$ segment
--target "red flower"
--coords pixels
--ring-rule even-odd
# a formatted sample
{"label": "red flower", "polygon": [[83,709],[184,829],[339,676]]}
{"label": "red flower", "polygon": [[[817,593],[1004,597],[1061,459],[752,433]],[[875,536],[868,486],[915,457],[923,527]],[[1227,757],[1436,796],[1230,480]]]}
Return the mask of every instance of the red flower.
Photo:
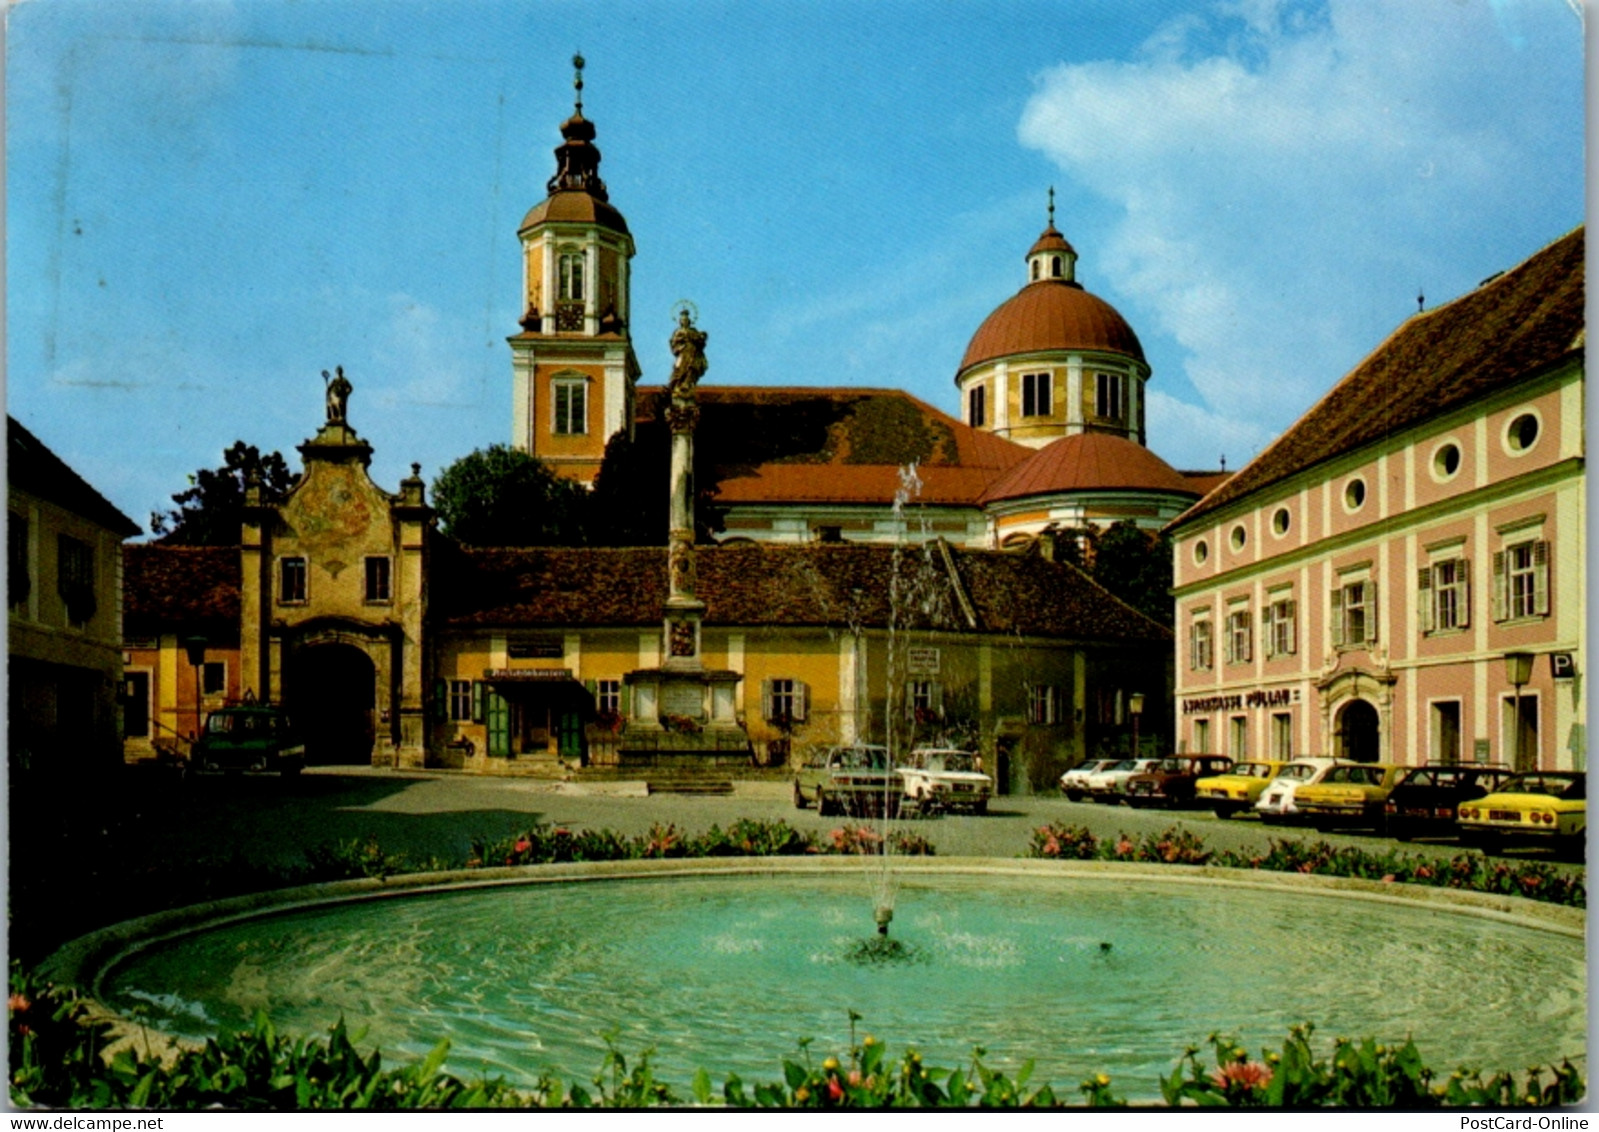
{"label": "red flower", "polygon": [[1118,841],[1115,846],[1115,853],[1119,856],[1127,856],[1133,852],[1134,847],[1131,841],[1124,835]]}
{"label": "red flower", "polygon": [[19,1013],[27,1011],[31,1004],[25,996],[19,993],[12,993],[8,999],[8,1010]]}
{"label": "red flower", "polygon": [[830,1076],[827,1085],[829,1099],[835,1102],[843,1098],[843,1088],[836,1076]]}
{"label": "red flower", "polygon": [[1274,1074],[1270,1067],[1260,1062],[1244,1061],[1237,1061],[1226,1064],[1213,1074],[1211,1079],[1219,1088],[1226,1089],[1234,1087],[1246,1089],[1263,1089],[1271,1080]]}
{"label": "red flower", "polygon": [[518,853],[523,853],[528,852],[531,848],[531,842],[526,838],[522,838],[517,841],[514,846],[514,851]]}

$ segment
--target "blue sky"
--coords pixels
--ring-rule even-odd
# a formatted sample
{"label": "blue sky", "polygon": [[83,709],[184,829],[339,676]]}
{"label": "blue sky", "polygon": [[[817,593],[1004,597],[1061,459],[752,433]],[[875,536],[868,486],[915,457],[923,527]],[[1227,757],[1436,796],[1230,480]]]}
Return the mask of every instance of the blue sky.
{"label": "blue sky", "polygon": [[391,491],[417,460],[429,479],[456,457],[510,437],[509,335],[520,312],[516,226],[542,195],[572,96],[570,55],[586,55],[585,113],[597,124],[605,180],[635,235],[633,333],[647,383],[665,380],[673,303],[691,298],[709,335],[710,383],[899,386],[954,414],[954,367],[981,320],[1023,283],[1023,255],[1044,224],[1047,188],[1057,188],[1057,224],[1080,252],[1079,279],[1125,314],[1151,360],[1150,446],[1178,467],[1240,466],[1417,308],[1456,296],[1581,223],[1584,203],[1582,26],[1568,0],[1262,0],[715,3],[707,0],[569,3],[496,0],[29,0],[10,9],[7,31],[7,408],[140,524],[236,438],[289,456],[322,416],[322,370],[341,364],[355,384],[350,421],[376,448],[373,477]]}

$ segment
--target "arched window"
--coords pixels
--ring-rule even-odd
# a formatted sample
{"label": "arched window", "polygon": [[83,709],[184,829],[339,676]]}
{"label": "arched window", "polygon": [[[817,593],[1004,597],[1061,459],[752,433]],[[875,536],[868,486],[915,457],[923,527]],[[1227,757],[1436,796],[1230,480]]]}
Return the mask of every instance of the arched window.
{"label": "arched window", "polygon": [[584,281],[584,257],[582,253],[563,253],[559,258],[560,279],[559,284],[559,296],[561,300],[580,301],[585,298]]}
{"label": "arched window", "polygon": [[1062,277],[1062,262],[1060,256],[1053,256],[1051,259],[1051,273],[1053,277],[1058,278]]}

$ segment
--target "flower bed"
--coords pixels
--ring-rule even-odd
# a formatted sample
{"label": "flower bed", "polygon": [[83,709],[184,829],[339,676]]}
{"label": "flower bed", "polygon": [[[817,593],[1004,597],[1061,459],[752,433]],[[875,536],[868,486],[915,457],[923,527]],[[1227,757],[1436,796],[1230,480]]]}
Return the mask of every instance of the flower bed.
{"label": "flower bed", "polygon": [[1362,878],[1388,883],[1405,883],[1522,897],[1579,908],[1586,907],[1585,881],[1578,875],[1537,862],[1508,862],[1462,853],[1446,861],[1393,850],[1378,853],[1355,847],[1335,847],[1328,843],[1273,839],[1265,853],[1208,849],[1197,835],[1174,827],[1158,834],[1146,834],[1137,840],[1124,833],[1114,840],[1098,838],[1084,827],[1053,823],[1034,829],[1026,855],[1030,857],[1084,860],[1118,860],[1185,865],[1213,865],[1222,867]]}
{"label": "flower bed", "polygon": [[[71,990],[48,986],[13,965],[8,1009],[11,1100],[20,1107],[172,1110],[558,1108],[637,1108],[688,1104],[748,1108],[1044,1108],[1075,1104],[1104,1108],[1125,1105],[1107,1074],[1089,1075],[1072,1094],[1058,1095],[1049,1084],[1030,1084],[1030,1064],[1011,1077],[984,1064],[985,1050],[976,1047],[967,1066],[929,1067],[913,1047],[893,1059],[871,1034],[855,1041],[853,1013],[847,1054],[816,1059],[804,1042],[797,1057],[780,1059],[782,1080],[751,1085],[728,1073],[719,1088],[702,1068],[685,1091],[655,1077],[647,1051],[633,1064],[611,1043],[600,1070],[586,1084],[543,1075],[531,1089],[516,1089],[500,1078],[463,1080],[443,1071],[450,1044],[441,1041],[423,1061],[386,1068],[378,1051],[361,1054],[340,1021],[325,1041],[281,1036],[262,1014],[246,1032],[221,1033],[199,1049],[183,1049],[166,1063],[125,1048],[108,1061],[103,1055],[112,1038],[110,1023],[90,1017],[85,1003]],[[1418,1108],[1551,1106],[1577,1104],[1585,1095],[1585,1079],[1569,1062],[1516,1074],[1459,1069],[1444,1079],[1424,1064],[1413,1043],[1395,1046],[1338,1038],[1328,1053],[1317,1054],[1309,1024],[1293,1028],[1283,1046],[1254,1059],[1230,1037],[1212,1034],[1214,1069],[1190,1046],[1159,1086],[1166,1104],[1235,1107],[1317,1106]]]}

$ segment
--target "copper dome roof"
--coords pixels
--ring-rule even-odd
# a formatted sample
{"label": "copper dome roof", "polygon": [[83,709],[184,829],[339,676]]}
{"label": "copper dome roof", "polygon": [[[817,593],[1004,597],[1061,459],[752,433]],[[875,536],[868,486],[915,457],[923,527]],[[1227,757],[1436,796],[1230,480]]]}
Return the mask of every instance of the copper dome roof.
{"label": "copper dome roof", "polygon": [[1071,282],[1049,279],[1030,283],[990,314],[973,336],[958,369],[962,371],[977,364],[1012,355],[1059,350],[1092,350],[1123,354],[1143,363],[1144,355],[1137,336],[1119,313],[1108,303]]}
{"label": "copper dome roof", "polygon": [[554,192],[526,215],[518,231],[525,231],[534,225],[543,222],[595,223],[621,233],[628,233],[626,222],[621,213],[613,206],[583,190],[563,190]]}
{"label": "copper dome roof", "polygon": [[1078,491],[1127,490],[1172,492],[1196,499],[1200,494],[1187,479],[1153,452],[1126,437],[1103,432],[1086,432],[1057,439],[1002,475],[982,497],[982,503],[1040,495]]}
{"label": "copper dome roof", "polygon": [[1051,224],[1041,234],[1028,253],[1028,258],[1043,252],[1060,251],[1076,255],[1075,250],[1060,232]]}

